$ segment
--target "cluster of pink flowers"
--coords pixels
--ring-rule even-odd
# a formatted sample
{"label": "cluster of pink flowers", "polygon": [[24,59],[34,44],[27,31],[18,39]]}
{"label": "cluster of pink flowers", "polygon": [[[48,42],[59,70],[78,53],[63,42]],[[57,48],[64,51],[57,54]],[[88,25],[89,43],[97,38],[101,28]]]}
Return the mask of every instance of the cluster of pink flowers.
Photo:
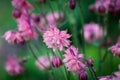
{"label": "cluster of pink flowers", "polygon": [[97,41],[98,40],[103,37],[103,31],[102,27],[101,27],[97,24],[93,23],[89,23],[89,24],[84,25],[84,36],[86,41],[90,43],[91,42]]}
{"label": "cluster of pink flowers", "polygon": [[12,4],[15,8],[15,10],[13,12],[13,16],[16,20],[18,24],[18,30],[16,31],[11,31],[11,30],[5,33],[5,35],[3,37],[9,42],[15,43],[19,43],[20,41],[20,43],[26,40],[31,39],[37,39],[37,34],[34,29],[33,29],[31,25],[30,18],[29,10],[32,10],[33,8],[34,7],[25,0],[13,0],[12,3]]}
{"label": "cluster of pink flowers", "polygon": [[69,44],[70,46],[70,40],[67,39],[71,37],[71,35],[67,34],[67,31],[61,31],[55,26],[51,26],[44,32],[43,37],[44,40],[43,40],[46,44],[48,47],[49,48],[53,48],[54,52],[56,49],[63,50],[64,47],[68,47]]}
{"label": "cluster of pink flowers", "polygon": [[20,63],[20,59],[15,55],[10,55],[7,59],[6,63],[5,68],[8,73],[13,76],[16,76],[24,72],[25,70],[21,62]]}
{"label": "cluster of pink flowers", "polygon": [[64,54],[64,58],[63,61],[65,64],[65,65],[69,71],[72,71],[74,73],[78,73],[82,71],[82,70],[86,70],[86,66],[83,60],[84,58],[84,54],[79,54],[78,49],[73,46],[72,46],[68,47],[68,49],[64,52],[67,54]]}

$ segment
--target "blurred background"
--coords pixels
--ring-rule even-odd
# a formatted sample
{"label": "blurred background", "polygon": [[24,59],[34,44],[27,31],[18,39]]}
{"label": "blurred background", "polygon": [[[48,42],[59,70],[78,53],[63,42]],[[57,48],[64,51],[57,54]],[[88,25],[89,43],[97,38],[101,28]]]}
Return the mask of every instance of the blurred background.
{"label": "blurred background", "polygon": [[[10,76],[5,70],[5,65],[6,59],[9,54],[16,54],[20,56],[20,57],[31,56],[31,55],[26,46],[27,45],[16,45],[10,44],[2,38],[3,35],[6,31],[14,29],[15,31],[17,28],[17,24],[15,20],[12,16],[12,10],[14,9],[11,4],[11,0],[1,0],[0,3],[0,80],[48,80],[48,72],[39,70],[35,65],[35,60],[34,58],[30,58],[25,64],[26,70],[22,75],[15,77]],[[64,6],[67,5],[68,0],[60,0],[59,6],[55,3],[58,1],[54,0],[51,0],[50,4],[51,2],[54,11],[58,11],[60,6],[60,9],[61,13],[64,9],[65,7],[66,15],[67,13],[65,20],[61,23],[59,23],[60,29],[67,29],[68,31],[68,33],[72,34],[72,36],[71,40],[73,41],[72,44],[74,44],[76,46],[83,44],[82,43],[80,35],[81,28],[80,17],[81,17],[79,8],[77,3],[75,10],[71,10],[68,6]],[[91,44],[86,43],[86,58],[91,57],[95,58],[94,59],[95,65],[95,69],[97,73],[98,76],[107,75],[111,74],[114,71],[118,70],[118,64],[120,64],[120,58],[116,57],[115,58],[111,52],[108,52],[108,56],[106,57],[105,62],[101,64],[102,66],[103,64],[101,72],[98,71],[99,66],[99,52],[101,51],[102,55],[101,53],[102,57],[105,54],[106,50],[106,48],[104,47],[100,49],[98,47],[100,44],[100,42],[93,42],[95,43]],[[103,25],[103,18],[105,17],[98,14],[92,13],[88,10],[89,6],[95,2],[94,0],[80,0],[81,2],[84,13],[85,24],[86,23],[88,23],[93,22],[98,23],[98,17],[100,21],[99,22],[100,25]],[[120,28],[119,23],[120,15],[114,16],[110,14],[108,19],[108,23],[109,27],[108,28],[108,33],[110,37],[113,42],[113,45],[117,40],[117,39],[119,36]],[[36,0],[28,0],[35,8],[34,13],[38,13],[42,14],[51,12],[51,10],[48,5],[48,3],[47,2],[44,6],[41,4]],[[39,56],[47,53],[45,50],[46,48],[41,45],[42,43],[38,41],[32,41],[36,44],[41,48],[42,52],[41,51],[37,52]],[[79,51],[81,52],[81,47],[79,47]],[[78,40],[78,42],[76,42],[76,41],[76,36]],[[75,27],[75,30],[73,31],[74,28],[72,27]],[[54,71],[57,73],[57,70]],[[60,73],[59,71],[58,74]],[[61,76],[60,74],[59,76]]]}

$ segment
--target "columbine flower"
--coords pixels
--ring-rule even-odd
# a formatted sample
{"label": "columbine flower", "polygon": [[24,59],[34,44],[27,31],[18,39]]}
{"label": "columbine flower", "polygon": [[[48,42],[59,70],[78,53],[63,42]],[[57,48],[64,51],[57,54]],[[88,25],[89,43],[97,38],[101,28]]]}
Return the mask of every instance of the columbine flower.
{"label": "columbine flower", "polygon": [[10,30],[6,32],[3,36],[5,39],[6,40],[10,43],[16,44],[17,43],[24,43],[25,40],[24,39],[20,32]]}
{"label": "columbine flower", "polygon": [[37,33],[36,32],[32,26],[31,25],[29,14],[25,13],[24,12],[18,20],[17,19],[18,25],[18,31],[20,31],[22,36],[25,37],[23,38],[27,40],[30,39],[37,39],[38,37]]}
{"label": "columbine flower", "polygon": [[33,6],[25,0],[12,0],[12,5],[18,9],[24,9],[22,8],[27,9],[33,10]]}
{"label": "columbine flower", "polygon": [[61,66],[62,65],[62,61],[58,56],[54,56],[52,59],[52,63],[53,67],[57,68]]}
{"label": "columbine flower", "polygon": [[69,71],[73,71],[71,72],[76,73],[81,72],[81,71],[86,69],[86,66],[84,62],[83,61],[84,55],[83,54],[79,54],[78,51],[78,49],[73,46],[70,46],[65,52],[67,53],[65,54],[64,55],[65,59],[64,57],[63,61],[65,64],[65,65]]}
{"label": "columbine flower", "polygon": [[91,42],[95,41],[101,38],[102,36],[103,38],[103,30],[99,25],[94,23],[89,23],[91,24],[86,24],[84,27],[84,36],[86,41],[90,43]]}
{"label": "columbine flower", "polygon": [[88,76],[86,72],[85,71],[81,71],[79,74],[79,80],[88,80]]}
{"label": "columbine flower", "polygon": [[117,43],[108,49],[115,54],[113,55],[116,56],[120,57],[120,43]]}
{"label": "columbine flower", "polygon": [[63,50],[64,47],[68,47],[69,44],[70,46],[70,41],[67,39],[71,37],[69,36],[71,35],[67,34],[67,31],[61,31],[55,26],[50,26],[52,27],[48,28],[49,29],[45,31],[43,35],[44,42],[45,42],[48,47],[49,48],[53,48],[54,52],[58,47],[59,50]]}
{"label": "columbine flower", "polygon": [[56,22],[61,20],[62,19],[63,21],[64,17],[64,14],[63,13],[55,12],[53,13],[48,13],[46,16],[46,20],[47,20],[49,24],[54,25],[56,25]]}
{"label": "columbine flower", "polygon": [[20,64],[19,60],[20,60],[16,55],[12,55],[10,56],[9,56],[6,63],[5,68],[8,73],[13,76],[16,76],[24,72],[25,69],[24,68],[22,64]]}
{"label": "columbine flower", "polygon": [[43,17],[37,14],[32,14],[31,17],[31,25],[39,31],[43,33],[45,31],[46,31],[47,28],[45,20]]}
{"label": "columbine flower", "polygon": [[39,57],[37,61],[35,63],[37,67],[41,70],[45,70],[50,68],[50,62],[49,58],[45,56],[40,56],[42,57]]}

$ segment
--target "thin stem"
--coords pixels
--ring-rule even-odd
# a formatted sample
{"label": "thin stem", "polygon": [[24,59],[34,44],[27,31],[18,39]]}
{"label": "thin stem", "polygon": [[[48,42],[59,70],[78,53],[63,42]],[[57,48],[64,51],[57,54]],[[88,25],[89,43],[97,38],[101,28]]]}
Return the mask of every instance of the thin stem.
{"label": "thin stem", "polygon": [[[70,80],[68,76],[67,70],[66,69],[64,65],[63,66],[63,71],[66,78],[66,80]],[[62,58],[62,56],[59,50],[57,49],[58,54],[59,53],[61,60]]]}

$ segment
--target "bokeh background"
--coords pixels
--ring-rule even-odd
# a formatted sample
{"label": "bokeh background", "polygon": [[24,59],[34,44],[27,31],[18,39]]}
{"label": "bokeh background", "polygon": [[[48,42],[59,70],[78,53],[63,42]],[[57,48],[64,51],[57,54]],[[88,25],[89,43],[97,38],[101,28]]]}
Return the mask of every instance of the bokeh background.
{"label": "bokeh background", "polygon": [[[11,0],[0,0],[0,80],[48,80],[49,72],[39,70],[35,65],[35,60],[34,58],[30,58],[25,64],[26,70],[22,75],[15,77],[10,76],[5,70],[5,64],[6,58],[8,54],[16,54],[20,56],[21,57],[27,56],[31,56],[31,55],[26,46],[27,45],[21,46],[23,45],[16,45],[8,44],[2,37],[3,34],[8,30],[17,29],[17,24],[13,17],[12,16],[12,10],[14,9],[11,4]],[[76,8],[75,10],[70,10],[68,6],[65,6],[67,1],[69,0],[60,0],[60,5],[62,6],[59,6],[62,12],[64,9],[64,5],[66,10],[67,15],[66,15],[65,21],[59,24],[60,28],[61,29],[67,29],[69,33],[73,35],[71,39],[73,41],[72,43],[76,46],[78,46],[79,43],[81,45],[82,43],[80,35],[81,26],[80,15],[80,11],[77,3]],[[98,76],[107,75],[111,74],[114,71],[118,70],[118,64],[120,64],[120,58],[116,57],[115,58],[111,52],[108,52],[108,56],[106,57],[105,61],[102,65],[102,72],[100,72],[98,71],[99,63],[99,49],[98,47],[100,43],[98,42],[93,43],[95,44],[87,44],[86,42],[86,58],[90,57],[90,56],[94,58],[95,65],[95,69],[97,73]],[[91,13],[88,9],[89,5],[94,3],[94,0],[81,0],[83,11],[84,9],[85,23],[95,22],[98,23],[98,18],[99,20],[99,24],[102,25],[103,25],[103,20],[104,16],[100,16],[99,14]],[[115,43],[120,33],[120,26],[118,26],[118,22],[120,18],[120,15],[117,16],[109,15],[108,19],[108,23],[109,27],[108,28],[108,33],[114,43]],[[35,9],[33,12],[42,14],[41,13],[44,9],[45,11],[45,13],[51,12],[50,8],[49,8],[48,4],[44,5],[44,7],[35,0],[28,0],[30,3],[34,5]],[[37,52],[39,56],[45,54],[46,54],[46,48],[41,45],[44,44],[39,41],[32,41],[36,44],[41,48],[41,51]],[[53,6],[54,11],[58,11],[58,5],[56,5],[56,0],[51,0],[52,8]],[[106,50],[104,47],[100,49],[100,50],[103,56],[105,54]],[[54,70],[56,73],[61,74],[61,73],[58,69]],[[79,42],[76,42],[76,36],[77,38]],[[79,50],[81,50],[81,47],[79,47]],[[72,30],[75,29],[74,31]],[[60,74],[59,77],[61,76]],[[73,28],[74,27],[76,28]]]}

